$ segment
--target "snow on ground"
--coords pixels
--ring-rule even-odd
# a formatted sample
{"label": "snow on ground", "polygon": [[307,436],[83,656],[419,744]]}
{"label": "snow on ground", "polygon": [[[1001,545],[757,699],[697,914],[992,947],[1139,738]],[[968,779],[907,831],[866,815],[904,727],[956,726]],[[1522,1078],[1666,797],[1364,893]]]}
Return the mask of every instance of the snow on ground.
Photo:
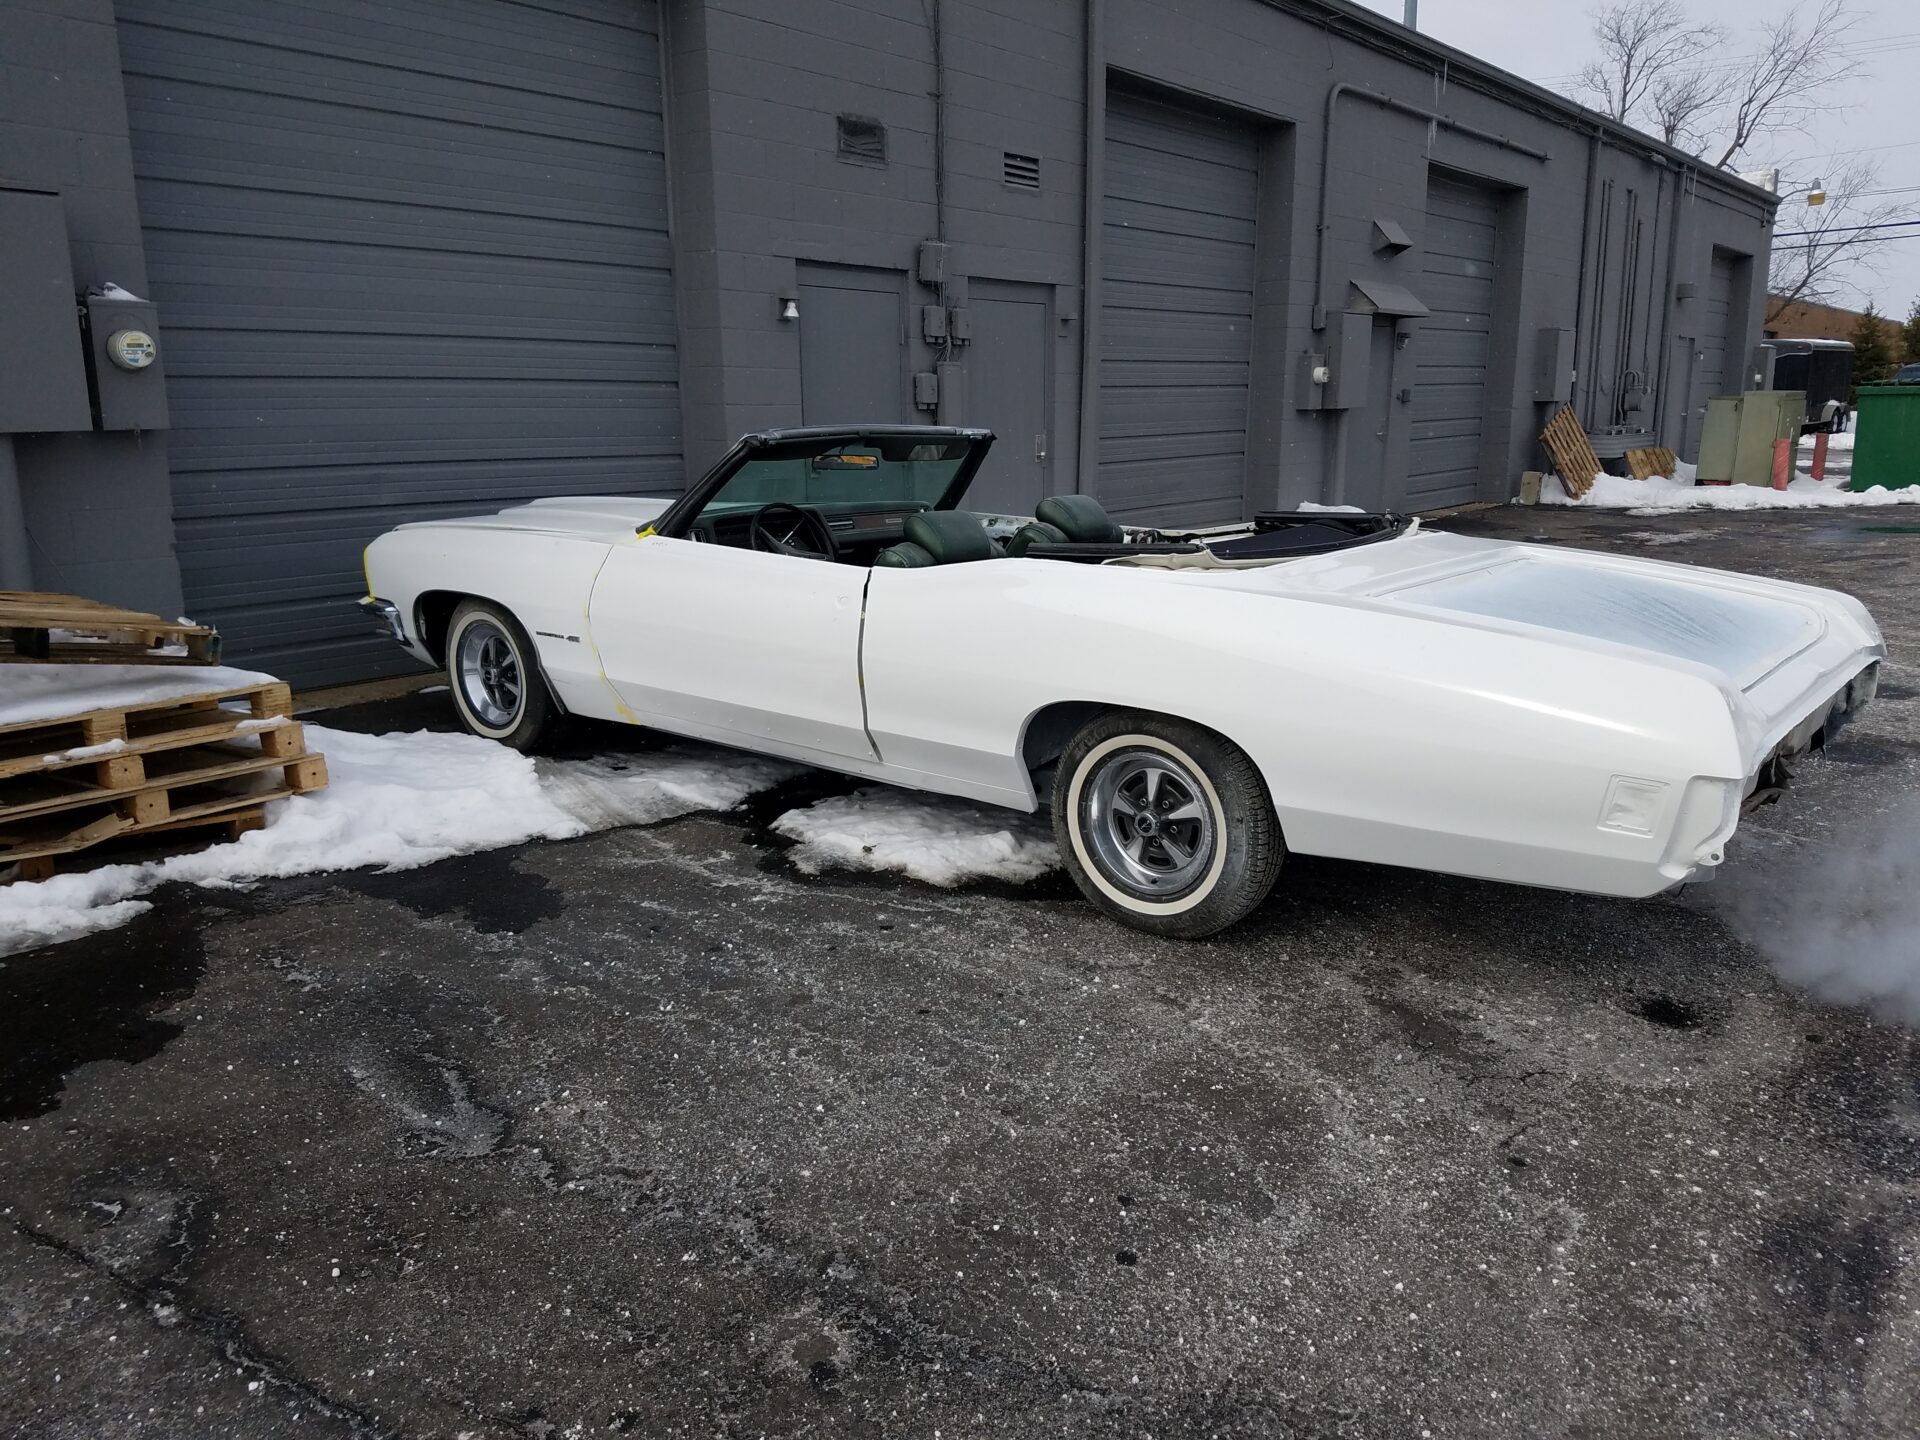
{"label": "snow on ground", "polygon": [[691,747],[609,760],[537,763],[503,746],[464,734],[421,732],[372,736],[308,725],[309,747],[327,756],[329,787],[268,806],[266,828],[191,854],[0,886],[0,956],[119,925],[149,908],[141,896],[170,881],[223,887],[269,878],[375,866],[391,870],[414,868],[456,855],[540,838],[559,839],[621,824],[648,823],[699,810],[727,808],[794,772],[794,767],[734,752]]}
{"label": "snow on ground", "polygon": [[1056,868],[1060,862],[1046,818],[879,786],[819,802],[808,808],[788,812],[774,821],[773,830],[799,842],[788,857],[808,874],[834,867],[896,872],[942,887],[985,878],[1025,883]]}
{"label": "snow on ground", "polygon": [[801,772],[802,766],[745,753],[688,745],[661,752],[575,761],[538,760],[535,767],[545,796],[589,830],[653,823],[687,813],[730,810],[751,796]]}
{"label": "snow on ground", "polygon": [[1637,514],[1663,514],[1692,509],[1743,510],[1889,506],[1920,503],[1920,485],[1897,490],[1879,486],[1863,491],[1849,491],[1833,481],[1817,482],[1809,478],[1792,480],[1784,491],[1750,485],[1703,486],[1661,476],[1643,480],[1599,474],[1585,497],[1569,497],[1556,477],[1542,485],[1540,504],[1581,508],[1627,510]]}
{"label": "snow on ground", "polygon": [[168,666],[125,664],[16,663],[4,668],[5,689],[0,695],[0,726],[56,719],[87,709],[113,708],[214,691],[243,689],[277,682],[272,675],[226,667]]}

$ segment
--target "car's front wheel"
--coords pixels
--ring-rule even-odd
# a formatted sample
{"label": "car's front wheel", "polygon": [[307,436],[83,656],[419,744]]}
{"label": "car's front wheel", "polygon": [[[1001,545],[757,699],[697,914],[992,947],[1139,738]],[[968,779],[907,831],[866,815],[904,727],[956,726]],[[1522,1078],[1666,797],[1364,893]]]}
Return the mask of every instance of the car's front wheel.
{"label": "car's front wheel", "polygon": [[1053,827],[1064,862],[1085,897],[1124,924],[1170,938],[1200,938],[1215,933],[1251,913],[1272,889],[1286,851],[1264,779],[1245,753],[1222,737],[1190,723],[1146,712],[1112,710],[1089,721],[1061,755],[1053,797]]}
{"label": "car's front wheel", "polygon": [[446,643],[446,674],[457,712],[470,732],[525,752],[535,750],[556,716],[556,709],[539,670],[538,661],[525,631],[512,616],[487,601],[465,600],[453,611]]}

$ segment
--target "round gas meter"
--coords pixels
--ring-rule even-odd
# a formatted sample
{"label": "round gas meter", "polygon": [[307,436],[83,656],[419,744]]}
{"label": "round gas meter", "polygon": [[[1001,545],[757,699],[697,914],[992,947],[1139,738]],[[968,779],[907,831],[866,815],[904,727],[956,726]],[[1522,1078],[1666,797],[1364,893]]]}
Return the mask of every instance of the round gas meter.
{"label": "round gas meter", "polygon": [[156,344],[151,335],[141,330],[127,329],[113,332],[107,341],[106,348],[109,359],[119,368],[132,371],[147,368],[154,362],[157,354]]}

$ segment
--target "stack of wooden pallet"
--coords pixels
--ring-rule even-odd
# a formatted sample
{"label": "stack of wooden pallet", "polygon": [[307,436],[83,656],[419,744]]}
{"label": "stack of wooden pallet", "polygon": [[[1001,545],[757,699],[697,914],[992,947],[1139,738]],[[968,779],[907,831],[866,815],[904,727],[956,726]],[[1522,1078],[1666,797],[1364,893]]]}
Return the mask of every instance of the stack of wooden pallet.
{"label": "stack of wooden pallet", "polygon": [[325,787],[325,758],[308,752],[288,686],[269,677],[211,666],[219,639],[208,629],[59,596],[6,593],[0,599],[0,785],[0,879],[45,879],[67,858],[119,837],[156,835],[198,827],[217,827],[234,836],[263,825],[265,804]]}

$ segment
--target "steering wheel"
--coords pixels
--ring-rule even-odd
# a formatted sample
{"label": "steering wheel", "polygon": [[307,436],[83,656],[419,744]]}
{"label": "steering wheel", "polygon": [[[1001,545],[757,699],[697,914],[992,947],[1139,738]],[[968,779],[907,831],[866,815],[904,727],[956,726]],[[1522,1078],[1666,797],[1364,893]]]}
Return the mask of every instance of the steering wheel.
{"label": "steering wheel", "polygon": [[837,547],[830,529],[818,512],[785,502],[773,502],[756,511],[750,522],[749,535],[753,549],[800,558],[837,560]]}

